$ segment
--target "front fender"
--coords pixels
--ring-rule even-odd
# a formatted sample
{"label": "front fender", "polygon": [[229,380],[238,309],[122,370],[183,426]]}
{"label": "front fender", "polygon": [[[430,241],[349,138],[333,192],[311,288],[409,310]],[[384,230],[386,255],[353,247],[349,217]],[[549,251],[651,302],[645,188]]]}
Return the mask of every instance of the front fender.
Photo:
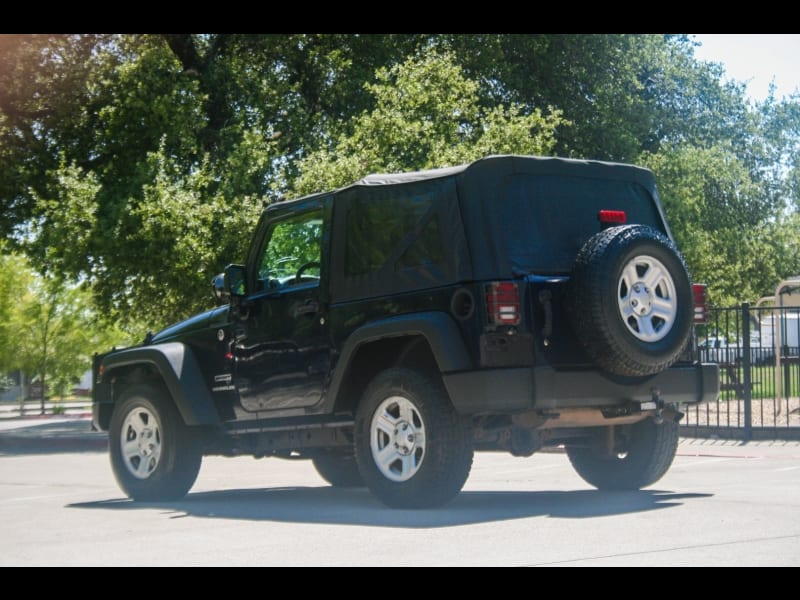
{"label": "front fender", "polygon": [[203,375],[192,350],[180,341],[132,348],[105,355],[99,362],[104,374],[95,381],[93,396],[95,420],[95,426],[105,430],[108,424],[106,419],[99,419],[100,406],[113,404],[112,385],[114,374],[122,368],[144,364],[153,366],[159,373],[167,390],[175,403],[185,423],[189,425],[217,425],[220,421],[211,396],[205,384]]}

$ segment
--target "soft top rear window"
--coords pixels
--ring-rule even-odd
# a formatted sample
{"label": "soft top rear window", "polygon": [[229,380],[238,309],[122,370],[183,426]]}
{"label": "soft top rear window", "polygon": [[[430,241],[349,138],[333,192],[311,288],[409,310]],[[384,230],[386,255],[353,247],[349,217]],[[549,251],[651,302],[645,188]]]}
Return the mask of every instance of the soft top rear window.
{"label": "soft top rear window", "polygon": [[542,175],[534,176],[523,174],[510,177],[504,218],[509,224],[508,234],[504,238],[514,272],[566,272],[571,270],[574,259],[586,240],[601,229],[597,214],[603,209],[620,210],[625,211],[628,223],[640,223],[654,226],[660,230],[660,218],[648,192],[636,183],[616,180],[573,178]]}
{"label": "soft top rear window", "polygon": [[636,182],[627,180],[541,174],[517,173],[501,177],[493,189],[472,190],[469,201],[463,206],[468,237],[476,276],[482,278],[503,274],[518,275],[530,273],[551,274],[569,273],[578,252],[587,239],[602,229],[597,215],[601,209],[625,211],[628,223],[640,223],[650,225],[664,233],[664,228],[657,206],[649,191]]}

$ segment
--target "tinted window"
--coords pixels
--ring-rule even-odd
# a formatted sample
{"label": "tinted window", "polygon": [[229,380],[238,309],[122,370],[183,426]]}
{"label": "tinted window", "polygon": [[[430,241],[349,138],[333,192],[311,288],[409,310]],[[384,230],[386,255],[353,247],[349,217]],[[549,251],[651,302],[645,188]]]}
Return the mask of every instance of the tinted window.
{"label": "tinted window", "polygon": [[384,197],[357,197],[350,200],[346,218],[346,228],[345,275],[358,276],[384,268],[398,270],[442,263],[444,259],[438,217],[434,211],[430,194],[390,198]]}

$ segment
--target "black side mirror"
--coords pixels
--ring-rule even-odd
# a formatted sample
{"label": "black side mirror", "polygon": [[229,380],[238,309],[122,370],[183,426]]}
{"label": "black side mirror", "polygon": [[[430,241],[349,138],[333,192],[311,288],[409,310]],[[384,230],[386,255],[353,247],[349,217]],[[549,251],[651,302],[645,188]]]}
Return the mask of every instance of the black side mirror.
{"label": "black side mirror", "polygon": [[230,294],[225,288],[225,274],[223,273],[215,275],[211,282],[212,286],[212,295],[218,305],[221,306],[230,303]]}
{"label": "black side mirror", "polygon": [[224,292],[228,294],[228,298],[239,298],[245,296],[247,292],[246,285],[245,269],[244,265],[232,264],[225,267],[224,278]]}

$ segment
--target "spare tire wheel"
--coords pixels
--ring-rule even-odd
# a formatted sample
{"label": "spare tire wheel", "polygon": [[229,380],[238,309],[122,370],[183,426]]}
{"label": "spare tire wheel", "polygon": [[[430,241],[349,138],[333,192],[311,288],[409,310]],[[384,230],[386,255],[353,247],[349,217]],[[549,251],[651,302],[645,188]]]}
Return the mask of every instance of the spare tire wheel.
{"label": "spare tire wheel", "polygon": [[609,373],[626,376],[643,376],[658,373],[676,362],[690,339],[693,316],[693,298],[691,285],[684,260],[671,240],[651,227],[643,225],[623,225],[599,231],[585,243],[576,258],[567,301],[569,316],[576,335],[593,362]]}

